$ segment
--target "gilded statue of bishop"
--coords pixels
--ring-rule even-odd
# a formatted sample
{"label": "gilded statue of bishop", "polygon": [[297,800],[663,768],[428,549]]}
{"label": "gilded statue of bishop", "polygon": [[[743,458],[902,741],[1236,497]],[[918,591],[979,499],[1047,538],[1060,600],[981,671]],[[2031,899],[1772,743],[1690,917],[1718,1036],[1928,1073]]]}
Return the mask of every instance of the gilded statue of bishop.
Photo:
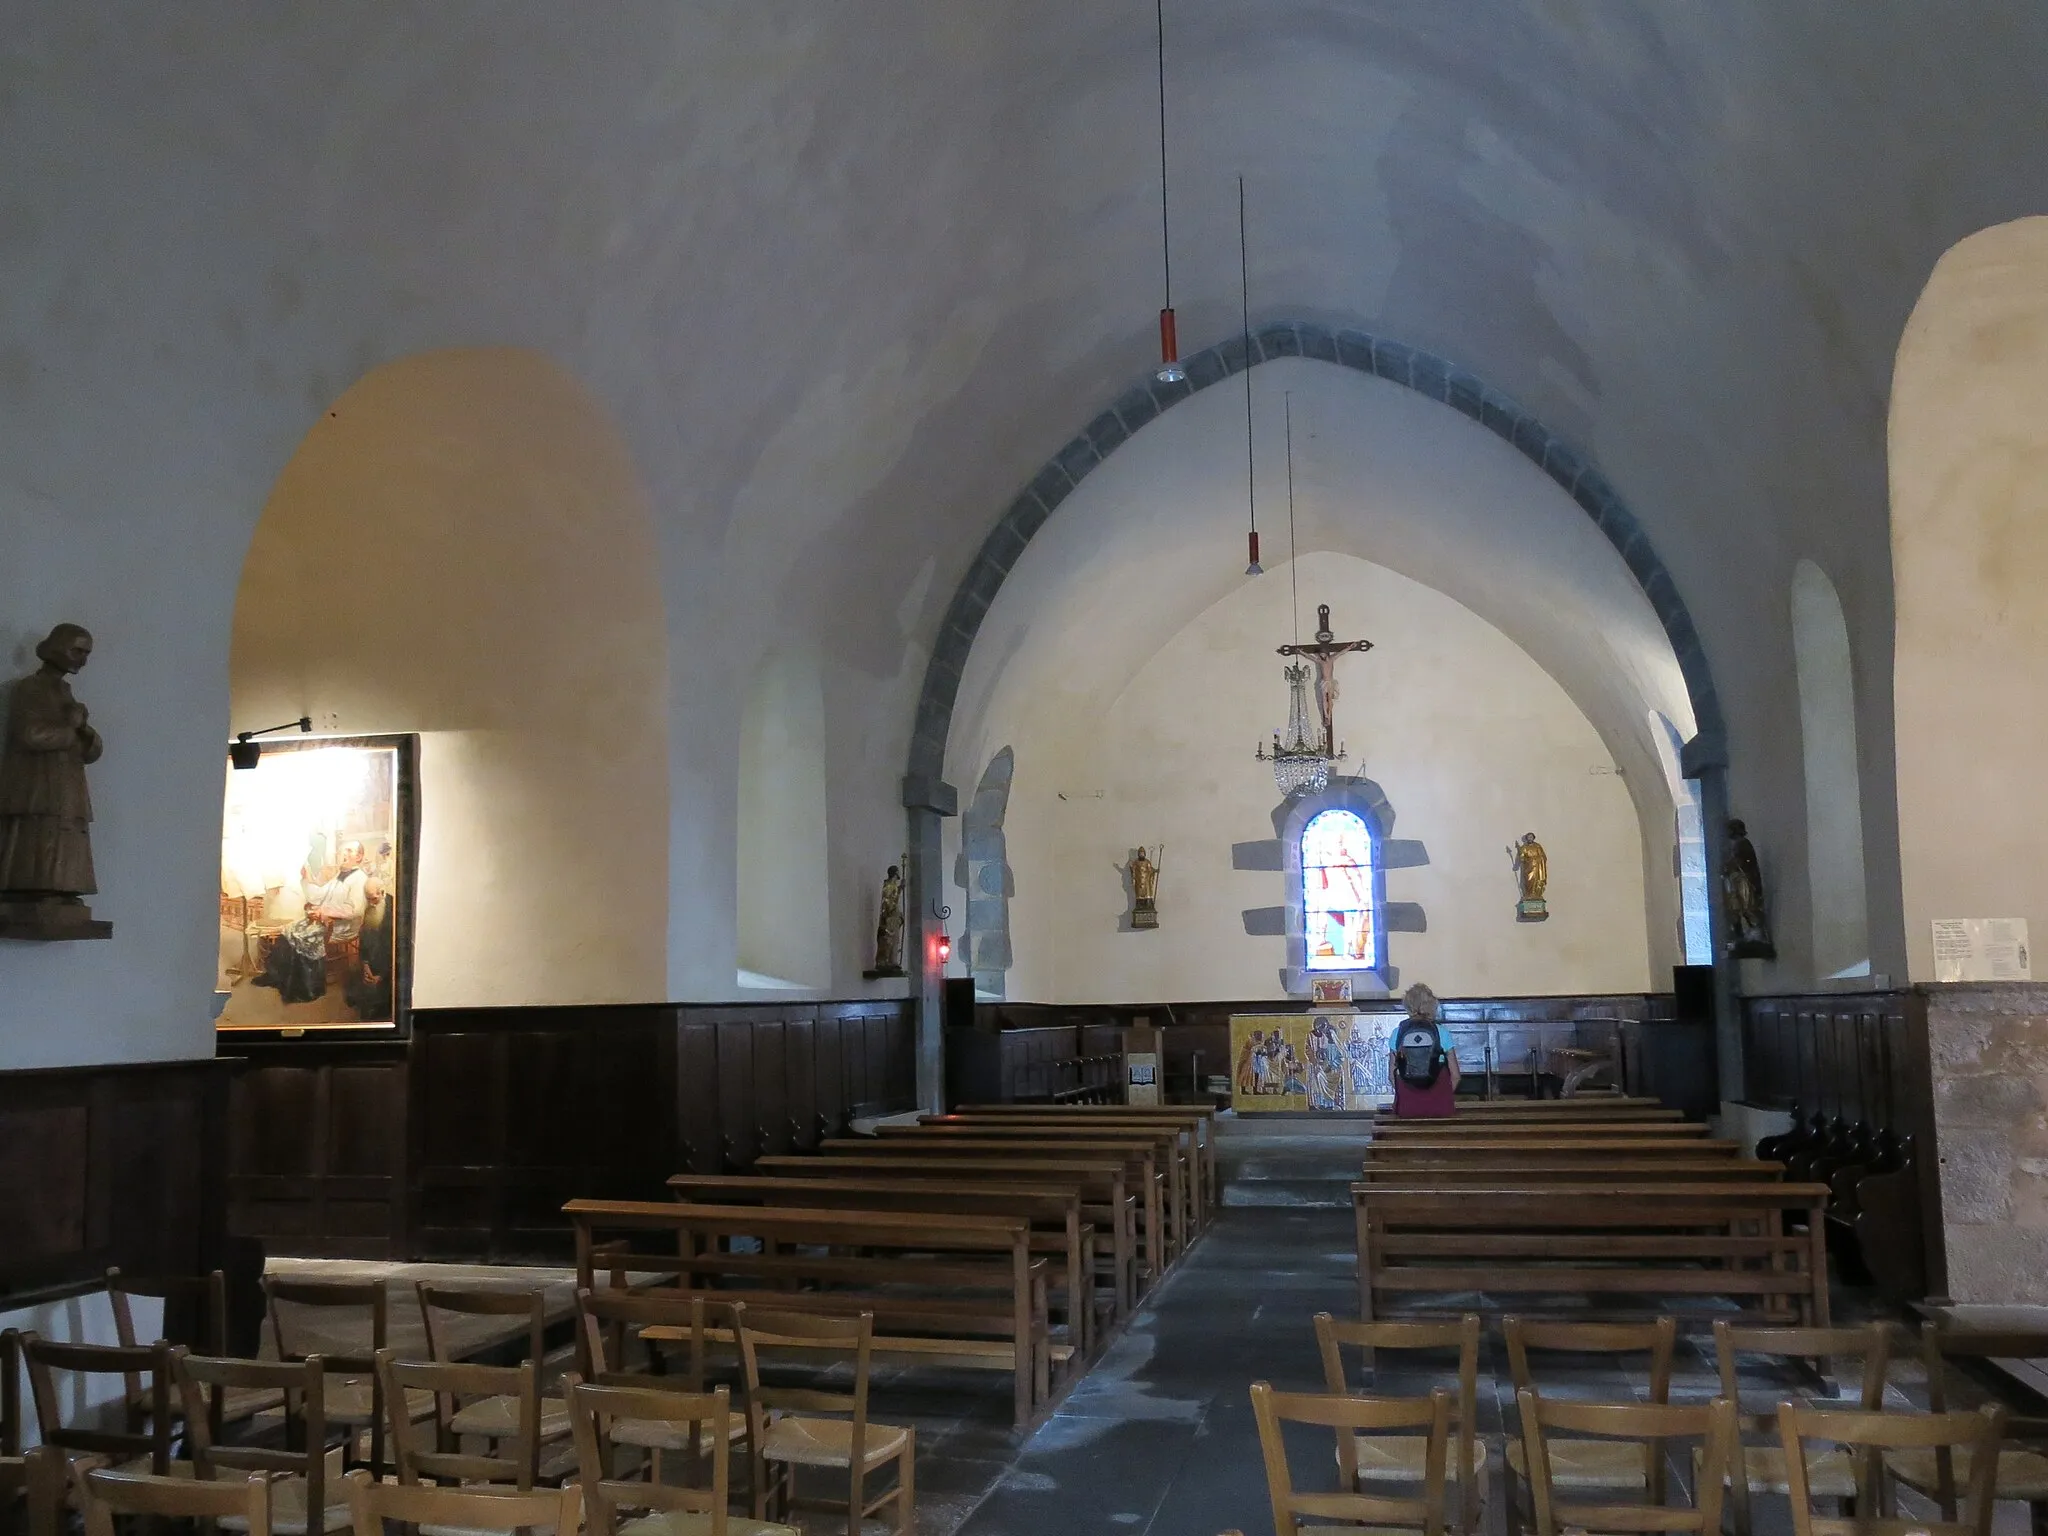
{"label": "gilded statue of bishop", "polygon": [[42,667],[15,684],[8,708],[4,748],[0,748],[0,919],[15,937],[103,937],[111,925],[94,922],[82,898],[97,891],[90,841],[91,805],[84,769],[101,758],[104,743],[67,681],[87,664],[93,649],[92,636],[81,624],[57,624],[35,650]]}

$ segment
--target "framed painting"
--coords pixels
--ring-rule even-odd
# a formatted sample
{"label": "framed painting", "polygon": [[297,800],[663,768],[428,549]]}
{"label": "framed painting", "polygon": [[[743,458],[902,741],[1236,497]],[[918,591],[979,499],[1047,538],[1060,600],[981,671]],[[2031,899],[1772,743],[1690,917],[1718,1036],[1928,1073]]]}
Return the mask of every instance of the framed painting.
{"label": "framed painting", "polygon": [[325,1039],[402,1037],[408,1032],[417,855],[417,736],[387,735],[266,742],[254,768],[226,770],[221,859],[217,1029],[287,1039],[316,1034]]}
{"label": "framed painting", "polygon": [[1368,1016],[1347,1010],[1301,1014],[1237,1014],[1230,1017],[1232,1059],[1234,1063],[1232,1105],[1238,1113],[1276,1112],[1325,1112],[1372,1109],[1378,1104],[1373,1077],[1380,1061],[1379,1038]]}

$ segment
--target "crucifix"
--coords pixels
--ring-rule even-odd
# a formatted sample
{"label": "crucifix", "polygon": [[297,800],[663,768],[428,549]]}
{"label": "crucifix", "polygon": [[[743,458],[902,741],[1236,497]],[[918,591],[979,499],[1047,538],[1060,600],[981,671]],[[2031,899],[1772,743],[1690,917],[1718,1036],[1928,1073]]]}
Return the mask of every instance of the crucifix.
{"label": "crucifix", "polygon": [[1317,700],[1323,728],[1323,752],[1326,757],[1335,754],[1334,710],[1338,697],[1335,663],[1342,654],[1370,651],[1372,643],[1366,640],[1336,641],[1332,630],[1329,605],[1318,605],[1318,622],[1315,644],[1286,644],[1277,649],[1282,656],[1307,658],[1315,664],[1317,675]]}

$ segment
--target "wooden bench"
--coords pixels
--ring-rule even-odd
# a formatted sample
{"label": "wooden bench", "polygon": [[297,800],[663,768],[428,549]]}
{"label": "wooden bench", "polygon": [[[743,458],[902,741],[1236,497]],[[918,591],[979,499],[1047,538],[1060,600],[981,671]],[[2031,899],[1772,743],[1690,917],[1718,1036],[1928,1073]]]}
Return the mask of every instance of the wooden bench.
{"label": "wooden bench", "polygon": [[[1024,1425],[1048,1394],[1053,1355],[1045,1307],[1045,1262],[1030,1255],[1030,1222],[1017,1217],[797,1209],[585,1199],[568,1201],[563,1208],[575,1230],[579,1287],[595,1289],[597,1233],[657,1231],[674,1237],[674,1254],[620,1254],[608,1246],[604,1258],[609,1271],[668,1270],[690,1279],[768,1281],[754,1289],[722,1288],[705,1292],[713,1301],[757,1300],[771,1307],[840,1314],[870,1310],[889,1339],[916,1336],[953,1343],[961,1360],[978,1359],[1011,1369],[1016,1423]],[[864,1288],[885,1285],[998,1288],[1007,1306],[898,1294]],[[758,1255],[720,1251],[717,1245],[737,1239],[758,1239],[766,1251]],[[778,1288],[808,1281],[856,1289],[812,1291]],[[792,1244],[826,1248],[825,1254],[792,1254]],[[864,1257],[841,1257],[845,1249]]]}
{"label": "wooden bench", "polygon": [[[1363,1183],[1353,1185],[1361,1316],[1371,1319],[1381,1294],[1479,1292],[1581,1295],[1592,1293],[1692,1294],[1758,1298],[1773,1315],[1792,1305],[1810,1326],[1829,1325],[1824,1214],[1827,1186],[1773,1181],[1678,1182],[1590,1180],[1584,1183],[1483,1188]],[[1806,1211],[1807,1231],[1787,1232],[1783,1222],[1787,1208]]]}
{"label": "wooden bench", "polygon": [[986,1130],[1005,1130],[1028,1127],[1062,1135],[1121,1134],[1129,1131],[1162,1130],[1171,1134],[1187,1168],[1186,1206],[1189,1230],[1197,1230],[1207,1223],[1209,1209],[1217,1203],[1219,1181],[1215,1164],[1215,1144],[1204,1121],[1194,1116],[1128,1115],[1111,1106],[1088,1106],[1085,1118],[1065,1108],[1006,1114],[959,1110],[942,1115],[920,1115],[919,1124],[969,1127]]}
{"label": "wooden bench", "polygon": [[1456,1116],[1439,1119],[1392,1119],[1374,1122],[1371,1133],[1375,1139],[1396,1139],[1406,1137],[1477,1136],[1508,1138],[1534,1138],[1565,1135],[1594,1138],[1681,1139],[1707,1136],[1708,1128],[1703,1122],[1676,1120],[1635,1121],[1567,1120],[1562,1122],[1514,1120],[1464,1120]]}
{"label": "wooden bench", "polygon": [[1525,1184],[1585,1183],[1590,1175],[1603,1180],[1689,1182],[1736,1180],[1781,1180],[1786,1176],[1783,1164],[1741,1158],[1661,1159],[1637,1163],[1611,1159],[1504,1158],[1478,1163],[1437,1163],[1396,1155],[1368,1158],[1363,1167],[1363,1182],[1381,1184],[1453,1184],[1466,1187]]}
{"label": "wooden bench", "polygon": [[946,1187],[971,1179],[978,1188],[1006,1188],[1015,1184],[1071,1188],[1081,1197],[1083,1217],[1110,1237],[1107,1256],[1098,1249],[1098,1262],[1108,1262],[1117,1319],[1123,1319],[1134,1307],[1138,1286],[1136,1255],[1137,1202],[1128,1192],[1126,1165],[1122,1160],[1070,1159],[1034,1162],[1026,1171],[1010,1160],[941,1158],[928,1165],[898,1156],[783,1154],[758,1157],[754,1166],[761,1174],[808,1179],[886,1181],[903,1184],[916,1183]]}
{"label": "wooden bench", "polygon": [[920,1162],[943,1173],[948,1159],[1004,1162],[1010,1178],[1030,1177],[1037,1168],[1048,1163],[1083,1158],[1113,1157],[1124,1163],[1128,1190],[1139,1206],[1138,1244],[1133,1254],[1138,1274],[1151,1282],[1163,1276],[1167,1256],[1163,1216],[1162,1177],[1156,1154],[1149,1146],[1099,1139],[1066,1141],[1056,1145],[985,1138],[953,1138],[943,1148],[926,1139],[875,1137],[823,1139],[817,1150],[827,1157],[878,1157]]}
{"label": "wooden bench", "polygon": [[956,1106],[954,1114],[1025,1119],[1058,1115],[1061,1119],[1146,1122],[1155,1120],[1191,1126],[1202,1152],[1205,1171],[1206,1198],[1211,1208],[1221,1205],[1221,1182],[1216,1153],[1215,1109],[1193,1105],[1087,1105],[1049,1106],[1021,1104],[969,1104]]}
{"label": "wooden bench", "polygon": [[1067,1322],[1073,1340],[1085,1356],[1094,1352],[1095,1227],[1082,1219],[1081,1193],[1072,1187],[873,1180],[839,1180],[750,1175],[676,1174],[667,1181],[676,1199],[691,1203],[736,1202],[813,1209],[857,1209],[922,1213],[1019,1216],[1033,1223],[1032,1252],[1057,1258],[1063,1272]]}
{"label": "wooden bench", "polygon": [[912,1125],[881,1125],[876,1128],[879,1139],[922,1140],[938,1147],[1003,1142],[1048,1148],[1116,1146],[1131,1150],[1149,1150],[1166,1184],[1162,1207],[1165,1259],[1175,1261],[1192,1242],[1201,1216],[1201,1203],[1196,1196],[1198,1173],[1187,1137],[1172,1126],[1115,1126],[1078,1129],[1027,1122],[923,1123]]}
{"label": "wooden bench", "polygon": [[1377,1159],[1395,1155],[1440,1163],[1482,1163],[1529,1158],[1559,1158],[1580,1160],[1596,1166],[1620,1161],[1720,1159],[1745,1158],[1748,1148],[1733,1140],[1677,1139],[1583,1138],[1567,1133],[1551,1138],[1452,1137],[1375,1140],[1366,1144],[1365,1156]]}
{"label": "wooden bench", "polygon": [[[1450,1123],[1495,1125],[1520,1124],[1634,1124],[1679,1122],[1685,1118],[1681,1111],[1654,1106],[1630,1107],[1611,1110],[1593,1111],[1568,1107],[1565,1111],[1546,1111],[1517,1107],[1496,1109],[1485,1101],[1469,1103],[1459,1100],[1453,1115],[1447,1118]],[[1370,1123],[1375,1127],[1416,1124],[1416,1120],[1399,1118],[1389,1109],[1375,1110]],[[1535,1101],[1547,1105],[1561,1101]]]}

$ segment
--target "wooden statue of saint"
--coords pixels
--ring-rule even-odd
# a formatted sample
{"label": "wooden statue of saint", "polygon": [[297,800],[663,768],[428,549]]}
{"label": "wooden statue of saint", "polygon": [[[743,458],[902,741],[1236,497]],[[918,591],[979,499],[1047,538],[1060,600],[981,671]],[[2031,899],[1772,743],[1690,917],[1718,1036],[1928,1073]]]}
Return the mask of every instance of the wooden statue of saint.
{"label": "wooden statue of saint", "polygon": [[1760,862],[1741,819],[1731,819],[1727,824],[1727,848],[1721,872],[1729,951],[1731,958],[1776,959],[1776,950],[1769,931]]}
{"label": "wooden statue of saint", "polygon": [[82,898],[97,891],[90,841],[92,810],[84,769],[101,758],[104,744],[67,680],[85,666],[93,650],[92,636],[82,625],[58,624],[35,649],[42,667],[15,684],[8,711],[4,748],[0,748],[0,931],[15,937],[105,937],[112,925],[94,922]]}
{"label": "wooden statue of saint", "polygon": [[877,925],[874,967],[864,973],[866,980],[905,976],[902,964],[904,929],[903,897],[904,885],[900,865],[891,865],[882,884]]}

